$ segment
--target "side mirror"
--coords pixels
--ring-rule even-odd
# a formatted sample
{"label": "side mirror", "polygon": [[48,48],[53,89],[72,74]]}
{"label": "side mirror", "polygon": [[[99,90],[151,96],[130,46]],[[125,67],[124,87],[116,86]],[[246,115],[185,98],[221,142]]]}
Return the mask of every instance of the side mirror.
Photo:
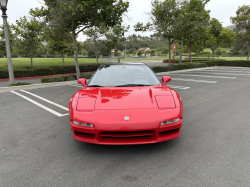
{"label": "side mirror", "polygon": [[79,80],[78,78],[78,83],[82,85],[84,86],[82,87],[86,87],[86,79],[84,78],[80,78]]}
{"label": "side mirror", "polygon": [[163,76],[162,79],[163,84],[161,85],[166,85],[167,82],[171,81],[171,77],[167,76]]}

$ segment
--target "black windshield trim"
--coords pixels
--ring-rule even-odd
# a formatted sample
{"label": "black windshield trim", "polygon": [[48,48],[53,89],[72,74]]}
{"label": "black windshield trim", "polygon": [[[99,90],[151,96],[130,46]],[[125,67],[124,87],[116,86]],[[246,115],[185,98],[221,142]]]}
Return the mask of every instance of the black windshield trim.
{"label": "black windshield trim", "polygon": [[90,85],[88,86],[86,87],[102,87],[104,86],[96,85]]}
{"label": "black windshield trim", "polygon": [[114,86],[116,87],[134,87],[147,86],[152,86],[154,85],[150,85],[138,84],[126,84],[122,85]]}

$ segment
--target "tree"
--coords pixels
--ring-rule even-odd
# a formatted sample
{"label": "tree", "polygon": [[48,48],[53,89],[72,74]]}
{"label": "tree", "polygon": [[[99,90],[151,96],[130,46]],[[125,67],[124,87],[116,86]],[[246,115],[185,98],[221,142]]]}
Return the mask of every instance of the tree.
{"label": "tree", "polygon": [[235,41],[235,33],[230,29],[225,29],[223,28],[221,32],[221,40],[223,41],[221,46],[223,47],[227,47],[227,48],[233,45]]}
{"label": "tree", "polygon": [[[126,28],[122,26],[118,25],[108,27],[103,25],[99,27],[94,27],[86,30],[85,32],[84,30],[84,34],[90,37],[88,41],[90,42],[88,46],[88,49],[93,51],[94,53],[95,51],[96,61],[98,64],[98,52],[102,50],[103,52],[104,50],[102,49],[106,48],[110,50],[115,47],[116,47],[119,42],[119,38],[124,35],[124,31],[125,32],[130,28],[128,27]],[[120,46],[118,50],[122,50],[124,49],[123,45],[120,44],[119,46]]]}
{"label": "tree", "polygon": [[20,20],[16,20],[16,25],[13,25],[13,30],[14,30],[17,37],[16,38],[16,46],[18,47],[19,51],[21,54],[25,54],[29,56],[31,61],[31,66],[33,66],[33,56],[36,54],[38,47],[42,45],[41,42],[42,42],[43,30],[43,25],[38,22],[37,20],[33,19],[32,18],[29,22],[25,15],[22,19],[21,17]]}
{"label": "tree", "polygon": [[113,26],[118,24],[122,22],[122,17],[123,13],[127,11],[129,3],[122,0],[102,0],[104,1],[96,0],[70,0],[44,0],[46,8],[42,7],[41,9],[36,8],[35,10],[31,10],[32,15],[39,17],[43,17],[45,22],[48,22],[48,26],[59,29],[63,32],[60,33],[64,34],[64,31],[70,31],[72,36],[73,45],[75,62],[77,76],[78,80],[80,77],[80,73],[78,61],[77,46],[77,39],[78,34],[85,30],[102,24],[106,26]]}
{"label": "tree", "polygon": [[[48,46],[52,51],[52,52],[60,54],[62,58],[63,62],[64,65],[64,58],[65,54],[70,52],[73,48],[73,46],[72,41],[71,43],[69,36],[68,38],[66,37],[60,37],[62,38],[54,37],[49,37],[49,40],[47,42]],[[53,34],[51,34],[51,36],[56,36]],[[70,32],[68,35],[70,36]]]}
{"label": "tree", "polygon": [[[111,54],[111,49],[107,47],[105,47],[101,49],[98,54],[104,56],[110,56]],[[103,45],[106,46],[106,44]]]}
{"label": "tree", "polygon": [[121,42],[126,42],[126,38],[124,37],[123,37],[118,41]]}
{"label": "tree", "polygon": [[210,22],[210,27],[209,27],[207,32],[209,36],[208,40],[206,40],[205,45],[211,49],[213,56],[214,59],[215,50],[223,46],[231,46],[234,42],[235,35],[231,29],[224,29],[222,26],[222,25],[217,19],[213,18]]}
{"label": "tree", "polygon": [[85,49],[83,49],[82,52],[83,56],[87,56],[88,54],[87,50]]}
{"label": "tree", "polygon": [[234,44],[233,45],[231,50],[230,51],[232,55],[246,55],[247,57],[249,50],[249,46],[247,41],[244,41],[236,35]]}
{"label": "tree", "polygon": [[122,51],[126,48],[121,44],[118,44],[116,48],[117,49],[121,51]]}
{"label": "tree", "polygon": [[156,51],[153,49],[150,51],[150,55],[152,56],[155,56]]}
{"label": "tree", "polygon": [[192,62],[192,45],[200,45],[206,40],[208,36],[206,31],[209,25],[210,16],[209,15],[209,11],[205,10],[205,5],[210,1],[208,0],[188,0],[184,5],[182,10],[181,19],[178,21],[182,24],[180,24],[180,29],[181,31],[179,37],[183,39],[184,43],[188,46],[189,50],[190,62]]}
{"label": "tree", "polygon": [[130,48],[128,51],[129,54],[135,54],[136,53],[136,49],[134,48]]}
{"label": "tree", "polygon": [[223,51],[219,48],[215,51],[216,55],[221,56],[223,52],[221,52]]}
{"label": "tree", "polygon": [[144,52],[143,50],[139,50],[137,53],[138,56],[140,56],[145,53]]}
{"label": "tree", "polygon": [[167,47],[163,47],[161,53],[162,54],[168,54],[169,52],[169,48]]}
{"label": "tree", "polygon": [[[11,53],[13,56],[13,49],[15,46],[15,33],[13,31],[13,24],[10,25],[8,22],[8,29],[9,37],[9,41]],[[0,51],[1,51],[3,56],[6,56],[5,38],[4,29],[4,25],[0,25],[0,42],[1,40],[0,47]]]}
{"label": "tree", "polygon": [[249,60],[250,54],[250,5],[244,5],[240,7],[239,7],[237,11],[236,12],[236,17],[231,17],[231,19],[232,23],[236,25],[237,32],[236,33],[236,38],[241,40],[242,41],[247,41],[248,43],[248,55],[247,60]]}
{"label": "tree", "polygon": [[117,51],[115,51],[114,56],[116,57],[121,56],[121,52]]}
{"label": "tree", "polygon": [[[162,2],[157,0],[155,0],[150,4],[152,4],[151,17],[151,22],[150,22],[145,25],[142,24],[144,23],[137,23],[134,28],[135,28],[135,31],[141,31],[152,30],[156,31],[156,34],[161,36],[164,38],[168,39],[168,41],[169,49],[171,48],[171,44],[173,44],[177,37],[177,35],[179,28],[179,22],[178,20],[181,13],[180,3],[175,0],[166,0]],[[169,60],[169,66],[171,63],[171,50],[169,50]]]}

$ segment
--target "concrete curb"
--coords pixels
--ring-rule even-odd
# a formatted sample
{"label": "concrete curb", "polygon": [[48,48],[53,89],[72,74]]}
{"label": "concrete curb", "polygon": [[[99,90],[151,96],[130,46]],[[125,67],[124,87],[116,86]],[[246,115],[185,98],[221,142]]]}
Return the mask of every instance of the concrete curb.
{"label": "concrete curb", "polygon": [[[51,83],[47,83],[35,84],[19,86],[4,87],[0,87],[0,93],[3,92],[8,92],[18,90],[24,90],[40,88],[50,87],[61,86],[65,85],[78,84],[77,80],[75,80],[73,81],[55,82]],[[169,75],[172,74],[184,72],[195,71],[206,69],[210,69],[219,68],[216,66],[214,67],[196,68],[192,69],[180,70],[170,72],[166,72],[156,73],[157,76]]]}
{"label": "concrete curb", "polygon": [[0,92],[8,92],[18,90],[22,90],[22,89],[26,90],[40,88],[50,87],[61,86],[65,85],[78,84],[77,80],[73,80],[75,81],[69,81],[59,82],[47,83],[35,84],[19,86],[4,87],[0,87]]}

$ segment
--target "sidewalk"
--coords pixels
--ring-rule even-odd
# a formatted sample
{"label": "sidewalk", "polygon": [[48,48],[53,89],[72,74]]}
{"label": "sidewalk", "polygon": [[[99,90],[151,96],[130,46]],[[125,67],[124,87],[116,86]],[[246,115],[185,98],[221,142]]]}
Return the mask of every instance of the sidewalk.
{"label": "sidewalk", "polygon": [[[20,82],[27,82],[33,84],[41,84],[41,78],[38,78],[34,79],[27,79],[19,80],[15,80],[15,83]],[[9,81],[0,81],[0,87],[8,87],[10,83]]]}

